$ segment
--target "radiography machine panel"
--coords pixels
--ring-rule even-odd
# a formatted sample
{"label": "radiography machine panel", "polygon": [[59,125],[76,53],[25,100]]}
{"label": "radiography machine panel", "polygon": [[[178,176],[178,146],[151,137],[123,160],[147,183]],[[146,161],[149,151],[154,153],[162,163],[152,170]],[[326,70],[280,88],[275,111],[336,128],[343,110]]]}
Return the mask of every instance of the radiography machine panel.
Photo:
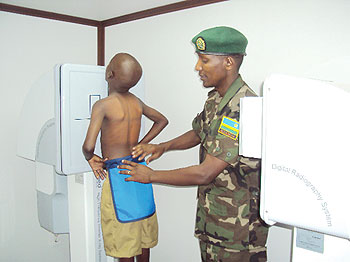
{"label": "radiography machine panel", "polygon": [[349,239],[348,221],[349,213],[346,194],[350,180],[349,171],[344,168],[344,164],[348,163],[350,154],[350,125],[348,119],[348,115],[350,111],[350,87],[341,86],[331,82],[280,75],[272,75],[264,81],[263,112],[263,133],[262,204],[261,215],[267,221],[273,221]]}
{"label": "radiography machine panel", "polygon": [[[105,80],[105,71],[104,67],[87,66],[67,64],[56,67],[57,72],[55,100],[55,112],[56,136],[58,140],[57,149],[56,172],[68,175],[78,173],[86,172],[90,171],[90,167],[82,154],[82,146],[89,123],[93,104],[97,101],[107,96],[108,92],[107,84]],[[100,148],[99,139],[98,137],[96,147],[96,154],[101,155]]]}
{"label": "radiography machine panel", "polygon": [[[280,223],[327,234],[343,238],[350,239],[350,233],[348,227],[349,210],[347,206],[347,193],[350,182],[349,172],[346,167],[350,157],[350,126],[349,122],[350,102],[350,86],[336,84],[331,82],[277,74],[273,74],[264,80],[263,98],[244,98],[241,102],[241,138],[240,153],[246,156],[262,158],[261,204],[260,213],[262,218],[269,224]],[[255,137],[259,136],[258,130],[262,130],[262,141],[253,143]]]}

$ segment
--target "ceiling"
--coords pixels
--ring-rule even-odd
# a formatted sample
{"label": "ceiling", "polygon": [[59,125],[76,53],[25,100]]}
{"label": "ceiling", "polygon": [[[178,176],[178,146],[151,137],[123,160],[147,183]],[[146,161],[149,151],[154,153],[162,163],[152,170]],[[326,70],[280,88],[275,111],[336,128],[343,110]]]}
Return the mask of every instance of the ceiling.
{"label": "ceiling", "polygon": [[101,21],[120,16],[161,6],[184,1],[182,0],[107,0],[58,0],[54,1],[50,0],[0,0],[1,3],[6,4],[19,6],[34,9],[73,16],[90,19]]}

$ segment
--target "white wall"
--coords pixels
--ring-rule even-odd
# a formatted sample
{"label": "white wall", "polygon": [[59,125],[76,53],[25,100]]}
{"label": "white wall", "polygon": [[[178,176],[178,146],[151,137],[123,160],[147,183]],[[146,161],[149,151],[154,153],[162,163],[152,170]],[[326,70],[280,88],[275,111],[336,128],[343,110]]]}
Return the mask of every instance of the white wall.
{"label": "white wall", "polygon": [[[125,51],[134,54],[143,65],[146,75],[146,102],[164,113],[170,119],[170,125],[154,142],[163,141],[174,137],[190,129],[193,117],[202,109],[207,91],[203,89],[194,69],[196,58],[190,40],[198,32],[211,26],[226,25],[235,27],[243,32],[249,39],[248,54],[242,67],[241,73],[248,84],[257,91],[266,75],[272,72],[277,72],[305,76],[319,66],[349,54],[350,38],[348,31],[350,20],[348,13],[350,2],[346,0],[316,0],[294,1],[265,0],[261,1],[247,0],[235,0],[140,20],[107,28],[106,33],[106,53],[107,61],[117,52]],[[26,94],[35,81],[52,68],[54,64],[66,62],[84,64],[96,64],[96,29],[90,27],[0,12],[0,58],[0,83],[2,102],[0,106],[1,125],[0,138],[1,179],[0,190],[0,262],[34,262],[69,262],[68,236],[59,236],[56,244],[53,236],[40,227],[37,219],[34,164],[16,156],[16,142],[17,122]],[[196,189],[156,186],[155,190],[160,226],[160,244],[152,250],[152,261],[181,261],[188,262],[199,261],[198,245],[193,233],[195,215]],[[289,262],[290,230],[273,227],[269,247],[269,262]],[[175,152],[167,154],[151,166],[158,169],[170,169],[198,163],[198,152],[196,148],[186,152]]]}
{"label": "white wall", "polygon": [[[214,26],[225,25],[235,27],[244,33],[249,41],[247,50],[248,54],[241,69],[242,76],[251,87],[258,92],[265,77],[272,72],[276,72],[302,76],[306,76],[322,64],[348,55],[350,50],[349,18],[350,2],[346,0],[310,0],[300,1],[288,0],[284,1],[274,0],[255,1],[251,0],[235,0],[172,13],[113,26],[106,29],[106,64],[116,52],[130,52],[142,63],[146,78],[146,102],[164,113],[170,121],[169,127],[153,142],[160,142],[175,137],[190,129],[193,117],[202,110],[207,91],[203,89],[194,68],[196,57],[190,39],[201,30]],[[193,236],[196,188],[177,188],[157,185],[155,190],[160,226],[160,244],[152,250],[153,261],[183,261],[188,262],[199,261],[198,242]],[[281,262],[290,261],[291,229],[272,226],[268,247],[269,262]],[[198,163],[198,148],[185,152],[171,152],[152,164],[155,169],[171,169]]]}
{"label": "white wall", "polygon": [[[1,90],[0,117],[1,121],[0,138],[1,148],[0,152],[1,166],[0,177],[1,181],[0,186],[0,262],[64,262],[69,261],[69,246],[68,235],[60,235],[55,243],[55,236],[41,228],[38,221],[35,184],[34,164],[28,160],[23,159],[16,156],[16,137],[19,115],[26,96],[33,84],[43,75],[50,71],[55,64],[63,63],[96,64],[97,50],[96,28],[2,12],[0,12],[0,32],[1,38],[0,47],[0,86]],[[40,101],[37,102],[40,107]]]}

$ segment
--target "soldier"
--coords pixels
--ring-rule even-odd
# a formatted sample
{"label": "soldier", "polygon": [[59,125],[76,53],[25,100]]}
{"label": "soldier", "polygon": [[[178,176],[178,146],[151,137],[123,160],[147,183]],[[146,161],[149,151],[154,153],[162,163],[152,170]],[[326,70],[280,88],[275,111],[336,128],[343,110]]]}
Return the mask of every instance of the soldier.
{"label": "soldier", "polygon": [[215,87],[209,93],[203,111],[195,117],[192,124],[193,129],[174,139],[157,145],[145,144],[136,146],[133,150],[133,156],[142,159],[150,153],[147,163],[158,158],[165,152],[172,150],[182,150],[194,147],[200,143],[200,164],[180,169],[163,171],[156,171],[129,161],[122,161],[126,164],[119,167],[129,169],[121,172],[132,175],[126,180],[147,183],[160,183],[174,185],[198,185],[198,199],[195,235],[199,240],[202,261],[241,262],[261,262],[267,260],[266,243],[268,228],[259,216],[260,180],[260,160],[238,156],[240,110],[239,106],[240,98],[256,95],[241,78],[239,71],[245,52],[248,41],[245,36],[235,29],[227,27],[216,27],[202,31],[192,39],[198,55],[198,60],[195,68],[198,72],[205,88]]}

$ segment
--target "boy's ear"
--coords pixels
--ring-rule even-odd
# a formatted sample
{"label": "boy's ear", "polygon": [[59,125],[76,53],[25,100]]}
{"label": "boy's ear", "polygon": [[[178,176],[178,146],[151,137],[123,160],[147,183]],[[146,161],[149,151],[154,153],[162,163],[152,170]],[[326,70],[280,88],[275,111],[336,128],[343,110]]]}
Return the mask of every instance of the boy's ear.
{"label": "boy's ear", "polygon": [[107,78],[108,79],[112,79],[114,75],[113,73],[114,72],[110,70],[106,72],[108,73],[106,74]]}

